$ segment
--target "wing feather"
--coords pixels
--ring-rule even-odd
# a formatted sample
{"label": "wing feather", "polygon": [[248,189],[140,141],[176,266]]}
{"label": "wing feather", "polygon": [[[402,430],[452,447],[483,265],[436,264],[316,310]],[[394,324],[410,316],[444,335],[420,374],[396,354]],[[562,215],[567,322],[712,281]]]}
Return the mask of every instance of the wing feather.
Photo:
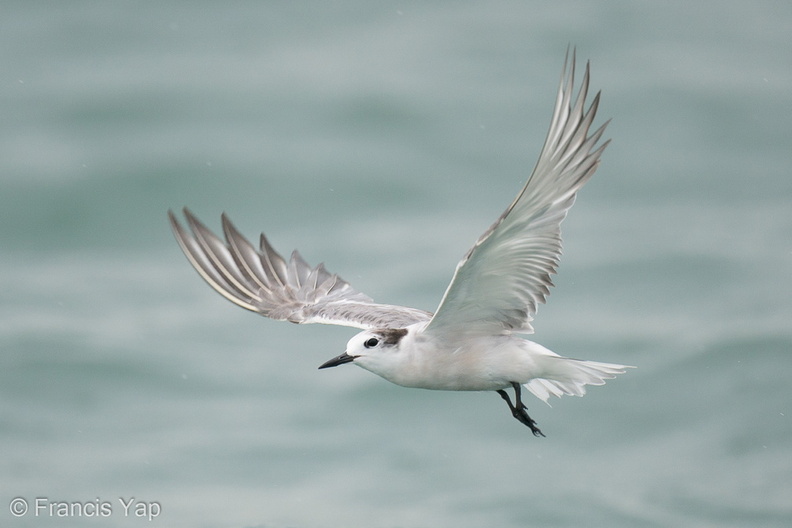
{"label": "wing feather", "polygon": [[511,205],[479,239],[460,262],[439,306],[425,332],[436,336],[483,335],[516,332],[533,333],[531,323],[539,304],[544,303],[553,284],[550,276],[556,272],[561,253],[561,224],[575,200],[577,191],[587,182],[598,166],[600,157],[608,142],[598,145],[607,123],[589,134],[599,105],[600,93],[596,94],[586,111],[586,100],[590,77],[588,64],[576,99],[573,102],[575,61],[574,50],[565,62],[550,127],[538,161],[528,181]]}
{"label": "wing feather", "polygon": [[225,242],[203,225],[186,207],[184,213],[188,229],[182,226],[173,213],[169,211],[170,222],[177,241],[193,267],[210,286],[230,301],[246,309],[273,319],[305,324],[310,323],[332,324],[366,329],[373,328],[404,328],[415,323],[429,321],[432,314],[412,308],[374,303],[369,297],[358,291],[337,275],[329,273],[322,263],[312,268],[297,251],[293,251],[288,262],[272,247],[266,237],[261,234],[259,251],[238,231],[225,214],[221,215]]}

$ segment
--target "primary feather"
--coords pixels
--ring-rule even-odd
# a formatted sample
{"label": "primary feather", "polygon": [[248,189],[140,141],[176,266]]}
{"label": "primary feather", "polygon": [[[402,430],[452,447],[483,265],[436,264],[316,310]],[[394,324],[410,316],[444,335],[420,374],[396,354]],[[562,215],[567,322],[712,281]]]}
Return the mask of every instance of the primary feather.
{"label": "primary feather", "polygon": [[329,273],[322,263],[312,269],[295,249],[288,262],[276,251],[262,233],[258,250],[241,235],[224,213],[222,220],[225,242],[215,235],[185,207],[184,212],[189,231],[182,226],[170,210],[169,217],[176,239],[193,266],[209,285],[230,301],[244,308],[270,318],[297,323],[322,323],[362,328],[404,328],[415,323],[430,320],[431,313],[411,308],[373,303],[371,298],[358,291],[337,275]]}
{"label": "primary feather", "polygon": [[552,285],[551,274],[555,273],[561,253],[561,223],[574,202],[577,191],[587,182],[598,166],[600,155],[608,142],[597,145],[607,124],[588,134],[599,104],[599,92],[586,111],[585,104],[589,83],[589,69],[587,64],[583,81],[576,99],[574,99],[574,54],[568,71],[566,61],[549,131],[537,163],[525,186],[507,209],[479,239],[460,262],[426,333],[439,336],[486,335],[512,332],[533,333],[531,323],[539,303],[544,303]]}

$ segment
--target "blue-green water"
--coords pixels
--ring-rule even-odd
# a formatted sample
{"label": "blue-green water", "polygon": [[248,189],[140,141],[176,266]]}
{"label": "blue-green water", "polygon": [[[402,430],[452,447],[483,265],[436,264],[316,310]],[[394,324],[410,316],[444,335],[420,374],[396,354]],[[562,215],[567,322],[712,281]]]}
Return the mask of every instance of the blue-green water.
{"label": "blue-green water", "polygon": [[[307,3],[5,2],[0,11],[0,512],[2,526],[331,527],[580,527],[778,527],[792,525],[792,106],[792,5],[787,2],[608,2],[384,2],[348,1]],[[215,229],[224,209],[251,238],[263,229],[284,254],[297,246],[310,263],[323,262],[378,301],[434,309],[460,256],[514,197],[533,165],[546,131],[567,44],[592,63],[592,86],[603,91],[601,118],[613,117],[604,162],[565,222],[565,252],[555,290],[536,318],[536,340],[563,355],[636,365],[640,368],[578,397],[529,406],[548,438],[537,439],[511,417],[496,394],[404,390],[354,367],[317,371],[320,363],[342,351],[353,329],[276,323],[242,311],[211,291],[190,268],[170,234],[165,211],[187,205]],[[59,502],[110,504],[108,516],[58,516]],[[12,516],[17,496],[29,502],[26,515]],[[135,514],[160,513],[151,523]],[[136,498],[127,515],[121,502]]]}

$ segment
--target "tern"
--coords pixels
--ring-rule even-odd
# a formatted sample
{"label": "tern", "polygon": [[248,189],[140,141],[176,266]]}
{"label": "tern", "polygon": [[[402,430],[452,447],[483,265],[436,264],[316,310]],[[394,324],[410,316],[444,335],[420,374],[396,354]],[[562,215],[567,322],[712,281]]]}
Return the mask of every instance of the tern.
{"label": "tern", "polygon": [[[512,415],[537,436],[544,436],[522,401],[522,386],[547,404],[549,396],[584,395],[586,385],[601,385],[630,366],[563,357],[519,335],[533,333],[532,323],[538,304],[545,303],[561,253],[561,224],[576,199],[576,194],[596,170],[608,141],[600,142],[608,121],[590,134],[601,96],[598,92],[586,109],[590,70],[588,62],[576,98],[574,91],[575,53],[565,60],[548,134],[533,172],[516,198],[461,259],[435,313],[408,307],[378,304],[335,274],[328,272],[322,263],[312,268],[295,249],[287,262],[261,233],[259,249],[255,248],[222,213],[223,242],[185,208],[186,229],[170,210],[168,214],[175,237],[190,263],[210,286],[234,304],[272,319],[300,324],[317,323],[347,326],[363,330],[349,340],[344,352],[320,365],[321,369],[352,363],[403,387],[457,391],[496,391],[506,402]],[[514,403],[505,390],[514,390]]]}

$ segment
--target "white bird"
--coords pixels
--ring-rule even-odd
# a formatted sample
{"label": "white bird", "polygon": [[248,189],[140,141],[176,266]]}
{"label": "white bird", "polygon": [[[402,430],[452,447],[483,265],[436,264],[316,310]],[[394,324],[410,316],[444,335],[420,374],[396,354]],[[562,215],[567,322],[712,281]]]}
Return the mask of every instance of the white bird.
{"label": "white bird", "polygon": [[[379,304],[321,265],[311,268],[295,249],[288,262],[274,250],[262,233],[258,250],[240,234],[224,213],[221,218],[225,242],[208,230],[188,209],[184,208],[188,232],[169,210],[170,221],[177,240],[192,265],[209,285],[231,302],[269,318],[303,324],[320,323],[354,327],[364,330],[349,340],[345,352],[320,365],[320,369],[352,363],[403,387],[460,391],[495,391],[506,401],[513,416],[531,429],[535,436],[543,435],[521,400],[521,386],[546,403],[550,395],[584,395],[586,385],[600,385],[629,366],[561,357],[539,344],[517,335],[534,333],[531,324],[539,303],[545,303],[561,253],[560,225],[575,200],[577,192],[594,173],[608,141],[598,144],[607,122],[589,135],[599,102],[598,92],[587,110],[585,104],[589,83],[589,64],[574,102],[574,50],[569,68],[566,58],[549,131],[535,168],[515,200],[463,257],[435,313],[399,306]],[[505,390],[511,386],[516,394],[514,404]]]}

